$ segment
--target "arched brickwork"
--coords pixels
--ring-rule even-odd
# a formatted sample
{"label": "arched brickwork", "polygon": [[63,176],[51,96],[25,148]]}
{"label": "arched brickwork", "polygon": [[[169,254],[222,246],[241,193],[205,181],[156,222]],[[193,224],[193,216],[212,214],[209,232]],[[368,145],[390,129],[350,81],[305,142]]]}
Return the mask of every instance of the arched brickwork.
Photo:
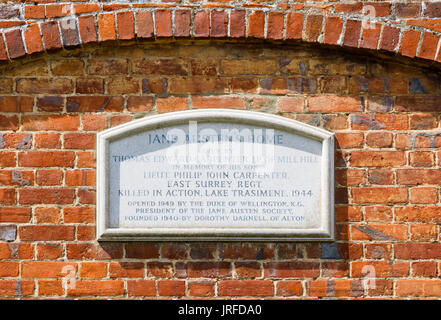
{"label": "arched brickwork", "polygon": [[74,47],[83,44],[117,40],[172,38],[250,39],[255,38],[273,40],[301,40],[307,42],[367,49],[373,51],[390,52],[409,57],[441,62],[440,42],[441,20],[441,2],[418,3],[384,2],[352,2],[346,3],[328,2],[309,4],[303,2],[267,1],[254,1],[238,2],[225,0],[213,1],[157,1],[146,3],[114,3],[80,2],[55,4],[53,0],[48,0],[33,4],[17,4],[25,1],[12,1],[0,8],[0,25],[3,41],[0,41],[0,60],[7,60],[54,49]]}

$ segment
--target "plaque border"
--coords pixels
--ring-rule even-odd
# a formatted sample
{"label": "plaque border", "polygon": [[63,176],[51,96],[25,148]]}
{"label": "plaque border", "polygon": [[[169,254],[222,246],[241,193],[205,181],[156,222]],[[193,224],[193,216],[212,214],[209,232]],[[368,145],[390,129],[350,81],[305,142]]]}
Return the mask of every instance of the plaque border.
{"label": "plaque border", "polygon": [[[97,134],[97,179],[96,183],[97,193],[96,210],[97,214],[96,227],[98,241],[266,241],[298,242],[303,241],[335,241],[334,219],[334,133],[294,120],[275,115],[252,111],[221,109],[199,109],[174,112],[149,116],[108,129]],[[108,193],[109,185],[108,172],[109,168],[108,161],[109,145],[112,141],[144,131],[187,123],[190,121],[211,122],[224,122],[255,125],[269,128],[278,129],[319,141],[322,143],[321,171],[321,198],[320,227],[315,229],[307,229],[269,228],[261,229],[231,228],[178,228],[108,228],[108,209],[109,204]]]}

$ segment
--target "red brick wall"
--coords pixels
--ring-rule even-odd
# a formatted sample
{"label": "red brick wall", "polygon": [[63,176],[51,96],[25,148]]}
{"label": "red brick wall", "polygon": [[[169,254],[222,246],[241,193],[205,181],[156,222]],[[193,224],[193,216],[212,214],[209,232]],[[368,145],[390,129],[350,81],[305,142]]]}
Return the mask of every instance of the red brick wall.
{"label": "red brick wall", "polygon": [[[70,10],[88,9],[77,21],[80,35],[51,32],[62,24],[47,23],[42,19],[60,16],[59,4],[19,5],[16,17],[12,6],[0,8],[5,24],[29,23],[25,27],[5,29],[6,52],[13,61],[5,61],[0,70],[0,297],[19,298],[110,297],[114,298],[191,297],[315,298],[320,297],[358,298],[439,298],[441,294],[440,194],[441,138],[440,121],[441,95],[439,66],[434,62],[386,56],[376,48],[434,60],[437,54],[439,34],[436,30],[437,4],[427,4],[423,10],[419,4],[376,3],[380,30],[369,29],[374,40],[370,51],[350,50],[351,43],[363,47],[364,31],[356,33],[361,24],[354,21],[362,5],[357,3],[322,5],[311,8],[302,3],[258,4],[259,9],[243,4],[236,7],[246,10],[247,28],[241,28],[242,10],[228,10],[229,3],[223,3],[219,12],[199,4],[172,4],[180,10],[161,9],[155,12],[155,28],[149,26],[152,10],[144,8],[137,13],[136,23],[128,23],[133,11],[111,4],[75,3]],[[98,243],[95,239],[95,132],[138,118],[170,111],[212,107],[237,108],[278,114],[336,132],[336,219],[337,241],[333,243]],[[282,39],[303,38],[304,42],[339,43],[343,48],[286,42],[281,44],[252,40],[233,40],[246,34],[258,38]],[[392,27],[394,17],[424,21],[430,19],[433,31],[411,26],[409,20],[404,20]],[[169,40],[170,36],[189,36],[231,38],[227,40]],[[27,56],[45,49],[67,47],[80,41],[88,46]],[[94,43],[115,38],[123,39],[157,36],[165,39]],[[121,9],[118,14],[95,15],[95,11]],[[365,285],[366,275],[375,273],[375,285]],[[414,37],[413,45],[404,50],[406,37]],[[341,32],[338,28],[325,28],[328,23],[342,24]],[[82,33],[82,23],[88,23],[92,29]],[[294,32],[296,24],[304,26],[303,33]],[[436,49],[426,49],[426,44],[435,42]],[[155,9],[170,4],[154,4]],[[193,10],[190,16],[181,10]],[[119,30],[112,29],[115,20]]]}

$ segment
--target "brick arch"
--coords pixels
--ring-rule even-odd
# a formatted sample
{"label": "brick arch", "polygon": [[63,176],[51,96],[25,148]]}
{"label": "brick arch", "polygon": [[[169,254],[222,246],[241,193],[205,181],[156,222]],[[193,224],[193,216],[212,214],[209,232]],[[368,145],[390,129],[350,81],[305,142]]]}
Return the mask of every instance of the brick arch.
{"label": "brick arch", "polygon": [[[231,5],[226,1],[216,5],[195,1],[190,4],[171,3],[117,4],[87,3],[20,5],[17,11],[21,20],[0,21],[3,36],[0,40],[0,61],[6,61],[54,49],[69,48],[86,44],[110,41],[148,39],[261,39],[283,41],[299,41],[344,47],[365,49],[374,52],[388,52],[407,57],[432,61],[441,62],[440,38],[441,34],[441,19],[425,19],[441,16],[441,2],[427,4],[424,8],[419,4],[367,3],[311,5],[301,3],[261,4],[262,3]],[[368,23],[363,23],[363,8],[366,4],[376,8],[378,16]]]}

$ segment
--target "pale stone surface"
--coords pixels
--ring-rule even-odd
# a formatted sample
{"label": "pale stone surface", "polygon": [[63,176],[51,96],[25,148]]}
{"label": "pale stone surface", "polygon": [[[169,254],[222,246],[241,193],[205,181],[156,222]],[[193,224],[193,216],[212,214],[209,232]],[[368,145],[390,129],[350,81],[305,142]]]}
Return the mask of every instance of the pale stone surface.
{"label": "pale stone surface", "polygon": [[[102,133],[98,139],[105,137],[109,142],[99,149],[99,185],[99,219],[105,220],[103,233],[119,235],[115,238],[164,238],[187,239],[193,237],[206,239],[212,238],[244,239],[287,238],[328,239],[332,237],[332,227],[333,213],[330,183],[333,179],[330,168],[332,163],[328,145],[333,134],[288,119],[251,112],[238,111],[228,112],[245,118],[241,121],[226,118],[222,110],[211,111],[205,110],[206,117],[201,111],[180,112],[164,117],[163,121],[155,122],[155,117],[140,120],[133,125],[129,124]],[[102,167],[107,174],[102,177]],[[281,123],[270,123],[277,119]]]}

